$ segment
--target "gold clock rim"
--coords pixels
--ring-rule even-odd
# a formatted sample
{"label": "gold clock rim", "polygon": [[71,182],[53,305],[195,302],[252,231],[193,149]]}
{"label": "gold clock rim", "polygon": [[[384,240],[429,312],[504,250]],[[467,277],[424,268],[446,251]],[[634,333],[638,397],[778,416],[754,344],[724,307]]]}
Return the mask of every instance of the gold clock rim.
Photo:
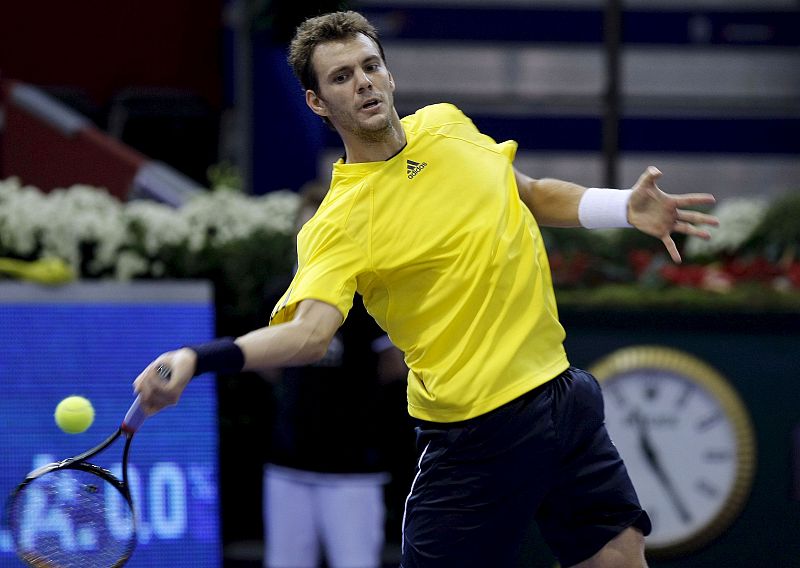
{"label": "gold clock rim", "polygon": [[751,492],[755,474],[756,456],[755,432],[751,418],[743,402],[729,380],[711,366],[695,356],[680,350],[662,346],[642,345],[621,348],[602,358],[587,368],[601,384],[619,374],[643,368],[664,370],[678,373],[707,391],[716,399],[732,425],[736,446],[736,476],[726,502],[717,514],[690,536],[659,546],[646,545],[647,554],[654,557],[670,557],[696,551],[727,530],[742,510]]}

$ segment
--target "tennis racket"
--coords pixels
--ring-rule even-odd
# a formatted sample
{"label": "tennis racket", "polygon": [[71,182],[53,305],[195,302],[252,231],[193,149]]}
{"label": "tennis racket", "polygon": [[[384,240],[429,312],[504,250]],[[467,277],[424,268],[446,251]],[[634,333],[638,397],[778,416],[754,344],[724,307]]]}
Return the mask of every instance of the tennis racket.
{"label": "tennis racket", "polygon": [[[40,467],[29,473],[22,483],[13,491],[9,499],[7,513],[16,553],[27,565],[38,568],[116,568],[124,565],[132,554],[136,544],[136,519],[128,481],[128,457],[133,436],[146,418],[138,396],[131,406],[117,431],[96,447],[76,456]],[[120,438],[125,439],[120,480],[109,471],[88,462]],[[169,380],[170,372],[166,366],[161,366],[156,370],[164,380]]]}

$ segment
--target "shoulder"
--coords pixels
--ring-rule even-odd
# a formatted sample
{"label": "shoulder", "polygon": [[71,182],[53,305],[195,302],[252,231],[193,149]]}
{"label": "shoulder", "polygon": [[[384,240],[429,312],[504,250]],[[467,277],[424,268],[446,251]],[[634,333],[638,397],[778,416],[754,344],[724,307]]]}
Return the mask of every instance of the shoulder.
{"label": "shoulder", "polygon": [[297,236],[298,249],[314,248],[335,242],[341,244],[354,245],[362,240],[365,229],[368,225],[370,212],[369,201],[370,186],[365,179],[354,180],[350,183],[334,184],[323,202],[315,213],[303,226]]}
{"label": "shoulder", "polygon": [[334,175],[328,192],[317,210],[307,224],[313,225],[325,223],[335,225],[344,225],[352,215],[354,209],[364,205],[365,199],[368,204],[368,198],[372,185],[369,172],[361,170],[356,171],[337,170]]}
{"label": "shoulder", "polygon": [[513,161],[517,142],[509,141],[499,144],[490,136],[482,133],[469,117],[456,106],[449,103],[440,103],[424,107],[403,119],[406,132],[412,134],[412,140],[428,136],[443,137],[453,140],[459,140],[506,155]]}
{"label": "shoulder", "polygon": [[404,126],[414,129],[427,129],[439,127],[451,124],[464,124],[472,126],[472,121],[457,107],[450,103],[437,103],[422,108],[418,110],[413,114],[403,118]]}

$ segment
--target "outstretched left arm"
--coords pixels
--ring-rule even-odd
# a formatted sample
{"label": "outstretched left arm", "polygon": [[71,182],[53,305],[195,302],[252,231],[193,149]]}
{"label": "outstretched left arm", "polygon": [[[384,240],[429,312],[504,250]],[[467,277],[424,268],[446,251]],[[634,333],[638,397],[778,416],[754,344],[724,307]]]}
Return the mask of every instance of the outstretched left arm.
{"label": "outstretched left arm", "polygon": [[[681,233],[706,239],[710,238],[709,232],[697,227],[704,225],[717,226],[719,221],[711,215],[684,208],[712,204],[715,200],[712,194],[696,193],[673,195],[664,192],[655,184],[661,173],[657,168],[650,166],[630,190],[618,194],[618,190],[594,189],[587,196],[587,188],[573,183],[554,179],[534,179],[515,170],[515,176],[520,197],[541,226],[562,227],[586,226],[591,228],[631,226],[662,241],[674,262],[681,263],[681,257],[672,238],[672,233]],[[622,207],[617,214],[609,201],[622,203]],[[594,220],[600,216],[600,221],[596,224],[586,223],[590,217]],[[604,209],[598,216],[597,208]]]}

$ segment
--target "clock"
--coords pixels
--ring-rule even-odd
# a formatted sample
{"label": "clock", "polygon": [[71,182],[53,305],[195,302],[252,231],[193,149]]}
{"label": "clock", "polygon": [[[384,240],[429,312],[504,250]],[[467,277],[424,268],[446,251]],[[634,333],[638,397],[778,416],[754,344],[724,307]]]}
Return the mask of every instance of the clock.
{"label": "clock", "polygon": [[645,541],[648,557],[673,557],[692,552],[709,543],[730,525],[740,513],[750,493],[755,469],[755,435],[748,412],[731,384],[713,368],[694,356],[669,348],[653,346],[635,346],[621,349],[595,363],[588,369],[599,381],[604,394],[607,429],[624,460],[643,507],[651,518],[653,529]]}

